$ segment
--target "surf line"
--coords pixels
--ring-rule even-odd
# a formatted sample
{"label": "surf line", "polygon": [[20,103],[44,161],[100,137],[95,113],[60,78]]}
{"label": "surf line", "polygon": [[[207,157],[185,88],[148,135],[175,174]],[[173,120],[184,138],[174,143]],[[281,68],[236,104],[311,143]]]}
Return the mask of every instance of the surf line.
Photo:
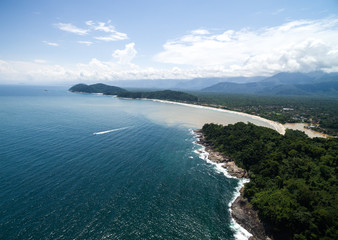
{"label": "surf line", "polygon": [[99,135],[108,133],[122,130],[129,128],[131,127],[122,127],[124,128],[120,128],[104,131],[98,132],[94,132],[93,135]]}

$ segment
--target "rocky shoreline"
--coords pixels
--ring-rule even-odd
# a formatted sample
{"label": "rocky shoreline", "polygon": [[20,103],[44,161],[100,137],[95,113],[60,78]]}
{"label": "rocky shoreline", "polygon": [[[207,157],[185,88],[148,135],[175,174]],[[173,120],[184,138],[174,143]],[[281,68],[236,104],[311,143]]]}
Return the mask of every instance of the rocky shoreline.
{"label": "rocky shoreline", "polygon": [[[267,235],[262,222],[259,220],[257,212],[253,208],[249,202],[243,197],[244,187],[240,191],[240,196],[232,203],[231,208],[231,213],[236,222],[253,235],[253,236],[248,239],[252,240],[267,240],[271,239]],[[195,143],[202,145],[209,154],[208,158],[212,161],[217,163],[221,163],[222,167],[226,168],[228,173],[232,176],[238,178],[248,178],[249,176],[248,172],[244,169],[240,168],[235,164],[234,160],[227,156],[213,149],[213,144],[206,140],[202,130],[198,129],[193,131],[197,135],[198,141]]]}

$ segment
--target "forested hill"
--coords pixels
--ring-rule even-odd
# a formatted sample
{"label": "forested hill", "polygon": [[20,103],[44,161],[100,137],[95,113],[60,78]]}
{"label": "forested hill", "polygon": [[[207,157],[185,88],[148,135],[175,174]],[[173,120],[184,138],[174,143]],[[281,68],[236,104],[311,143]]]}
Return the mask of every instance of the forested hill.
{"label": "forested hill", "polygon": [[338,139],[309,138],[303,133],[299,131],[287,130],[285,135],[281,135],[274,130],[249,124],[239,123],[233,125],[224,126],[213,124],[207,124],[203,126],[203,131],[206,136],[206,140],[214,144],[215,149],[235,159],[236,164],[243,167],[249,171],[250,182],[245,185],[244,195],[258,212],[260,217],[270,229],[275,239],[337,239],[338,233],[338,205],[337,182]]}
{"label": "forested hill", "polygon": [[82,84],[78,84],[73,86],[68,90],[72,92],[92,93],[102,93],[108,95],[115,95],[118,93],[122,92],[126,92],[128,90],[114,86],[110,86],[105,84],[99,83],[90,85]]}
{"label": "forested hill", "polygon": [[122,92],[117,94],[118,97],[135,98],[146,98],[150,99],[169,100],[176,101],[193,102],[197,102],[199,98],[195,96],[184,92],[168,90],[163,90],[165,91],[144,92]]}
{"label": "forested hill", "polygon": [[91,93],[102,93],[106,95],[117,95],[118,97],[131,98],[146,98],[150,99],[169,100],[173,101],[192,102],[198,102],[198,97],[184,92],[168,90],[148,92],[134,92],[125,90],[125,89],[100,83],[89,85],[83,84],[79,84],[75,85],[68,90],[72,92]]}

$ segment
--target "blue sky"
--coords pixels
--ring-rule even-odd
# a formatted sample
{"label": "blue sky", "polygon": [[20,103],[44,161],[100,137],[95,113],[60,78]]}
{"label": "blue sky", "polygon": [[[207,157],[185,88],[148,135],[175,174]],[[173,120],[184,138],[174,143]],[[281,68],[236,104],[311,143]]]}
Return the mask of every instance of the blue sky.
{"label": "blue sky", "polygon": [[99,0],[91,1],[51,0],[47,1],[23,0],[1,0],[0,5],[0,83],[53,84],[66,84],[80,81],[85,82],[137,79],[163,79],[170,78],[189,79],[197,77],[209,77],[270,75],[283,71],[297,71],[306,72],[315,70],[338,71],[338,1],[334,0],[308,1],[259,1],[241,0],[237,1],[199,0]]}

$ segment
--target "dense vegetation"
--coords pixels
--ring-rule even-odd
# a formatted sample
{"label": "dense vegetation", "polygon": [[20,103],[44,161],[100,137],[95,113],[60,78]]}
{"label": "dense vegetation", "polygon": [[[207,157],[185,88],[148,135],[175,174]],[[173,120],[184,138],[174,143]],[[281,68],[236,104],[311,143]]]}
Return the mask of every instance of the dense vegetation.
{"label": "dense vegetation", "polygon": [[68,90],[72,92],[93,93],[102,93],[106,95],[117,95],[118,97],[133,98],[143,98],[154,99],[167,100],[185,102],[194,103],[198,103],[198,97],[187,93],[176,91],[167,90],[161,91],[140,92],[128,91],[121,88],[100,83],[91,85],[79,84],[75,85]]}
{"label": "dense vegetation", "polygon": [[214,144],[215,149],[235,159],[236,164],[248,170],[251,181],[245,187],[244,195],[259,213],[260,218],[268,225],[275,239],[338,239],[338,206],[337,181],[338,139],[309,138],[303,133],[299,131],[287,130],[284,136],[271,129],[256,126],[251,124],[238,123],[234,125],[224,126],[213,124],[207,124],[203,126],[203,131],[206,135],[206,139]]}
{"label": "dense vegetation", "polygon": [[125,89],[114,86],[110,86],[105,84],[99,83],[90,85],[83,84],[79,84],[75,85],[68,90],[72,92],[92,93],[102,93],[106,95],[115,95],[118,93],[122,92],[126,92],[126,90]]}
{"label": "dense vegetation", "polygon": [[248,113],[282,123],[288,123],[305,122],[313,125],[313,129],[325,133],[335,136],[338,135],[338,98],[306,97],[302,97],[296,96],[292,97],[278,96],[264,96],[237,94],[212,94],[196,94],[199,98],[199,103],[211,106]]}
{"label": "dense vegetation", "polygon": [[197,102],[198,100],[199,99],[195,96],[187,93],[177,91],[165,90],[164,91],[144,92],[123,92],[118,94],[117,96],[121,97],[132,98],[145,98],[152,99],[169,100],[174,101],[193,102]]}

